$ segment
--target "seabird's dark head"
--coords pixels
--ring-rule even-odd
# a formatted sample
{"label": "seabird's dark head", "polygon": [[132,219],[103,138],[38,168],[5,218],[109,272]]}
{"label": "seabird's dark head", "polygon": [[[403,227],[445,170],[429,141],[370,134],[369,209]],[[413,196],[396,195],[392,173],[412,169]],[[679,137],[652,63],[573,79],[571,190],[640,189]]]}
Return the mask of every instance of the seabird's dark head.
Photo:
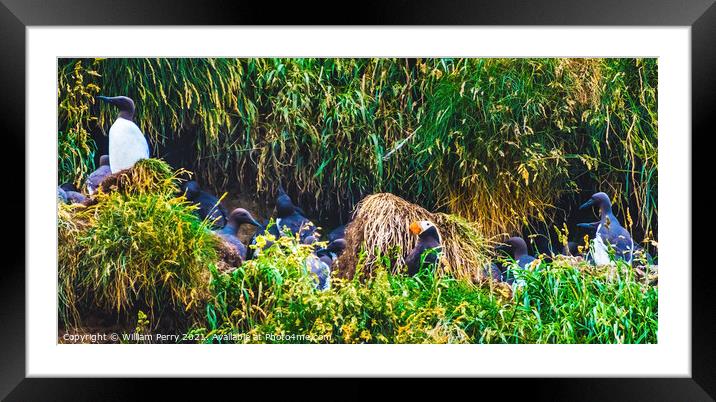
{"label": "seabird's dark head", "polygon": [[611,202],[609,197],[606,193],[602,192],[598,192],[591,196],[591,198],[583,204],[581,205],[579,209],[583,209],[592,206],[598,207],[601,211],[606,212],[611,212]]}
{"label": "seabird's dark head", "polygon": [[292,202],[291,198],[286,193],[281,185],[279,185],[277,201],[276,202],[276,207],[278,215],[281,218],[289,216],[295,214],[296,208]]}
{"label": "seabird's dark head", "polygon": [[412,234],[417,236],[422,239],[428,237],[432,237],[437,240],[441,243],[441,238],[436,226],[431,222],[427,220],[421,221],[415,221],[410,224],[409,229]]}
{"label": "seabird's dark head", "polygon": [[523,256],[528,255],[528,250],[526,242],[520,237],[511,237],[504,242],[509,247],[503,250],[507,251],[511,254],[512,258],[517,259]]}
{"label": "seabird's dark head", "polygon": [[97,96],[97,99],[101,100],[115,106],[120,110],[119,117],[129,120],[132,120],[135,112],[135,105],[132,99],[128,97],[124,96],[106,97],[108,96]]}
{"label": "seabird's dark head", "polygon": [[100,158],[99,162],[100,166],[109,166],[109,155],[102,155]]}
{"label": "seabird's dark head", "polygon": [[237,227],[243,224],[250,224],[257,227],[261,227],[261,226],[248,211],[242,208],[235,208],[231,213],[229,217],[229,221]]}
{"label": "seabird's dark head", "polygon": [[195,200],[200,194],[201,189],[197,182],[192,180],[193,181],[188,181],[185,185],[185,194],[187,199],[191,200]]}

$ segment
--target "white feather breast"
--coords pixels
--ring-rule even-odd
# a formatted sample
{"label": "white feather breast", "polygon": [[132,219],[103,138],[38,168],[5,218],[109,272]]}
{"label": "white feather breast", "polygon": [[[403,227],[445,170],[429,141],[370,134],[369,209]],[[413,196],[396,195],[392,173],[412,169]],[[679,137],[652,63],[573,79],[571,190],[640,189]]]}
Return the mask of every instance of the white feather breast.
{"label": "white feather breast", "polygon": [[599,266],[602,265],[609,265],[611,262],[607,246],[603,240],[599,232],[599,227],[593,243],[593,256],[595,265]]}
{"label": "white feather breast", "polygon": [[138,160],[149,158],[149,149],[145,137],[137,125],[132,121],[122,118],[118,118],[113,124],[109,131],[109,150],[110,168],[113,173],[132,167]]}

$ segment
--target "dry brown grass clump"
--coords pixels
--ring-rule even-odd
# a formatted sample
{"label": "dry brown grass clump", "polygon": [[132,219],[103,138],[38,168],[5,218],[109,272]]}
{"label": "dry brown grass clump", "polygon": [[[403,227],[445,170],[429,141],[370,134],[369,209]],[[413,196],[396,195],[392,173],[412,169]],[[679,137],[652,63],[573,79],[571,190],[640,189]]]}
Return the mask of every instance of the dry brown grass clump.
{"label": "dry brown grass clump", "polygon": [[181,169],[175,172],[167,163],[159,159],[144,159],[139,161],[132,167],[115,173],[108,176],[101,182],[100,187],[101,191],[105,193],[109,193],[113,191],[117,191],[123,194],[140,194],[149,193],[172,194],[179,192],[178,178],[186,172]]}
{"label": "dry brown grass clump", "polygon": [[482,236],[477,225],[454,215],[439,213],[432,213],[425,209],[390,193],[378,193],[366,197],[358,204],[352,221],[346,228],[346,240],[348,247],[337,263],[339,276],[351,278],[356,274],[356,266],[360,266],[364,274],[371,274],[373,267],[382,260],[378,257],[387,257],[391,260],[392,273],[397,274],[405,270],[404,258],[416,245],[417,237],[410,234],[408,227],[411,222],[417,220],[429,220],[436,225],[442,238],[443,252],[438,274],[480,282],[483,278],[482,268],[491,261],[490,242]]}

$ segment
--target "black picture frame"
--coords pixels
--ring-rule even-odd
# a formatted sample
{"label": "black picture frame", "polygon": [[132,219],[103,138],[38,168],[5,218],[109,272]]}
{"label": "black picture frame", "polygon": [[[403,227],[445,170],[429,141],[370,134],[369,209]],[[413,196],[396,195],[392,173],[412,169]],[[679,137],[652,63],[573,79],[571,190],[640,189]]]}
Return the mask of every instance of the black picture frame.
{"label": "black picture frame", "polygon": [[[359,4],[315,3],[226,2],[113,0],[0,0],[0,125],[7,154],[26,155],[25,138],[25,27],[30,26],[55,25],[273,25],[277,24],[429,25],[687,26],[691,27],[692,87],[692,152],[692,183],[711,183],[714,179],[701,181],[698,175],[710,158],[699,158],[699,152],[709,152],[708,147],[694,147],[694,141],[713,132],[711,118],[716,115],[716,7],[713,0],[678,2],[666,0],[548,1],[408,1],[381,2],[363,1]],[[25,243],[33,240],[15,233],[26,223],[19,209],[31,214],[17,196],[6,196],[12,212],[4,214],[6,231],[14,235],[5,236],[5,262],[1,273],[0,302],[0,396],[10,401],[71,400],[135,400],[143,386],[162,387],[162,399],[168,400],[172,393],[188,397],[187,388],[203,390],[204,396],[227,387],[207,380],[174,379],[158,386],[153,379],[50,379],[26,378],[25,319]],[[714,346],[714,302],[716,293],[710,282],[711,264],[697,264],[700,254],[686,250],[692,259],[692,373],[690,378],[647,378],[475,379],[476,384],[448,386],[452,388],[489,388],[506,392],[508,397],[525,396],[533,399],[566,400],[713,400],[716,395]],[[317,381],[295,380],[279,388],[265,380],[232,380],[232,386],[267,389],[292,394],[316,391]],[[370,397],[370,389],[392,389],[404,391],[413,388],[397,382],[369,387],[357,382],[334,384],[345,391],[354,390]],[[17,180],[18,171],[24,172],[25,163],[6,156],[2,160],[5,174]],[[442,396],[444,391],[424,385],[417,386],[425,398],[431,392]],[[707,240],[693,234],[693,250],[701,250]],[[709,200],[694,197],[692,190],[692,207],[695,211]],[[233,381],[244,381],[242,385],[234,385]]]}

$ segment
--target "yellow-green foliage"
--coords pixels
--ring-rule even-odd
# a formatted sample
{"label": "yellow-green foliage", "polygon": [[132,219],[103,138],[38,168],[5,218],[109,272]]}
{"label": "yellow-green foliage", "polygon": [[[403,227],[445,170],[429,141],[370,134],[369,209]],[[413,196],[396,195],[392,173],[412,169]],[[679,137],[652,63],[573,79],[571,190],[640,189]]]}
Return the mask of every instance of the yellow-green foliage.
{"label": "yellow-green foliage", "polygon": [[316,291],[313,279],[306,271],[305,261],[311,250],[290,237],[283,237],[255,260],[249,261],[233,273],[221,273],[212,269],[211,289],[213,299],[207,306],[207,327],[194,327],[188,339],[204,342],[278,343],[656,343],[658,306],[657,289],[635,276],[632,268],[620,263],[615,267],[594,268],[571,260],[558,260],[551,264],[543,263],[531,270],[516,272],[516,278],[524,283],[510,299],[501,298],[487,290],[448,276],[439,277],[424,269],[414,277],[390,275],[390,258],[380,258],[381,264],[373,268],[374,275],[364,281],[335,279],[330,290]]}
{"label": "yellow-green foliage", "polygon": [[94,69],[97,67],[98,61],[91,62],[60,60],[60,64],[66,67],[58,71],[58,112],[60,132],[58,134],[58,167],[60,183],[71,182],[79,188],[83,182],[86,175],[94,169],[94,163],[93,158],[96,147],[89,134],[97,122],[97,117],[92,115],[91,106],[94,102],[94,97],[99,93],[99,88],[95,82],[99,75]]}
{"label": "yellow-green foliage", "polygon": [[[175,198],[174,191],[176,184],[171,181],[154,182],[153,191],[143,191],[147,186],[147,181],[140,181],[134,189],[131,182],[125,180],[122,192],[99,193],[89,207],[59,205],[59,278],[60,310],[64,319],[70,324],[80,325],[79,317],[92,312],[107,315],[117,314],[121,317],[135,317],[137,308],[146,309],[153,322],[159,325],[160,319],[169,317],[176,322],[191,317],[207,297],[208,271],[207,266],[215,262],[215,240],[206,223],[201,221],[193,212],[194,208],[183,197]],[[135,166],[137,174],[127,173],[128,178],[165,177],[167,165],[160,161],[145,161]],[[147,174],[148,167],[155,169],[152,175]]]}
{"label": "yellow-green foliage", "polygon": [[[324,218],[342,210],[345,215],[364,195],[388,191],[432,210],[456,214],[478,223],[487,235],[517,230],[534,220],[550,220],[566,197],[585,198],[576,189],[609,191],[625,223],[632,222],[646,232],[656,220],[657,168],[657,59],[553,59],[129,59],[83,60],[85,64],[96,63],[103,93],[130,96],[137,102],[137,121],[156,150],[171,146],[186,136],[195,136],[196,164],[189,167],[220,194],[235,180],[247,191],[255,190],[264,201],[272,198],[279,182],[285,183],[296,202]],[[101,128],[107,131],[117,112],[103,104],[95,110]],[[71,71],[77,61],[69,60],[60,63],[61,72]],[[69,96],[61,86],[60,100]]]}

